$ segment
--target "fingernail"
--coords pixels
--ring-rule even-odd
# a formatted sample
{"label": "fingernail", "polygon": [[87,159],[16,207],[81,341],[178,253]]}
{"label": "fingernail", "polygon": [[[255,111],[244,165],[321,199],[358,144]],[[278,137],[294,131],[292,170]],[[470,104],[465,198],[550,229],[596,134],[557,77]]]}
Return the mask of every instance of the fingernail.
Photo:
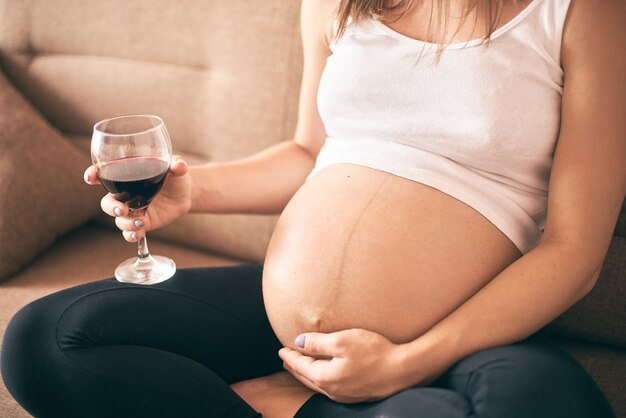
{"label": "fingernail", "polygon": [[304,348],[305,346],[305,339],[306,337],[304,335],[300,335],[295,338],[295,343],[297,347]]}
{"label": "fingernail", "polygon": [[130,236],[133,241],[137,241],[137,236],[135,232],[132,232],[130,235]]}
{"label": "fingernail", "polygon": [[140,220],[138,219],[134,221],[134,225],[138,228],[142,228],[144,227],[144,223]]}
{"label": "fingernail", "polygon": [[84,180],[87,184],[89,181],[89,175],[86,171],[84,174]]}
{"label": "fingernail", "polygon": [[123,213],[120,207],[115,207],[113,213],[117,216],[122,216]]}

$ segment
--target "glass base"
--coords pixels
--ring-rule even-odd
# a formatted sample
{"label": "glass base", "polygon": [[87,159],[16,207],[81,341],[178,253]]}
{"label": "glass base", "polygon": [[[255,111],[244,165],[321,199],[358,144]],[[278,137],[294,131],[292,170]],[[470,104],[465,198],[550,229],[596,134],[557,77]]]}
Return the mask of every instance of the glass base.
{"label": "glass base", "polygon": [[116,279],[120,282],[144,285],[151,285],[162,282],[172,277],[176,271],[176,266],[173,260],[167,257],[161,256],[153,256],[151,255],[143,259],[136,257],[128,259],[123,262],[116,268],[115,275]]}

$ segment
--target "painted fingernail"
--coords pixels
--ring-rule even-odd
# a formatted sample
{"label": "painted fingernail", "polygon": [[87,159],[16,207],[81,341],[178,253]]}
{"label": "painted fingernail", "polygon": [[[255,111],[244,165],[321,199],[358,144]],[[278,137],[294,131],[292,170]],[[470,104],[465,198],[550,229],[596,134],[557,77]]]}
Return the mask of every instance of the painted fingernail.
{"label": "painted fingernail", "polygon": [[139,228],[143,228],[144,227],[144,223],[140,220],[138,219],[134,221],[134,223],[135,227]]}
{"label": "painted fingernail", "polygon": [[130,236],[133,241],[137,241],[137,236],[135,232],[132,232],[130,235]]}
{"label": "painted fingernail", "polygon": [[304,348],[305,344],[305,338],[307,338],[303,335],[300,335],[295,338],[295,342],[296,346],[301,347],[299,348]]}
{"label": "painted fingernail", "polygon": [[114,212],[115,215],[119,217],[120,215],[121,217],[123,213],[120,207],[115,207],[113,212]]}

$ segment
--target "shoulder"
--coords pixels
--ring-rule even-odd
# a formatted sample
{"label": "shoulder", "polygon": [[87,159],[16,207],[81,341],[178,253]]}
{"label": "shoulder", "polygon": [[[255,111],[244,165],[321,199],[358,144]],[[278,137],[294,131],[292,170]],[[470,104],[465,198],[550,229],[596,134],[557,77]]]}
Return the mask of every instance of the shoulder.
{"label": "shoulder", "polygon": [[571,0],[563,31],[562,46],[562,58],[565,70],[568,64],[584,60],[594,61],[601,54],[610,54],[616,57],[623,56],[623,52],[626,48],[626,0],[605,0],[601,2],[593,0]]}
{"label": "shoulder", "polygon": [[339,5],[339,0],[302,0],[301,11],[301,22],[303,38],[312,37],[321,40],[327,45],[329,45],[334,35],[334,20],[337,8]]}

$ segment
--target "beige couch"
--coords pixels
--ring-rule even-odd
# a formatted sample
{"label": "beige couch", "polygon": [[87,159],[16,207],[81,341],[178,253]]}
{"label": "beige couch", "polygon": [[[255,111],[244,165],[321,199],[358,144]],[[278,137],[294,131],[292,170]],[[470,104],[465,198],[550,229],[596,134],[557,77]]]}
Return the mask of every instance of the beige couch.
{"label": "beige couch", "polygon": [[[134,113],[154,113],[163,117],[170,131],[175,151],[193,162],[229,160],[249,154],[290,137],[295,125],[302,55],[298,28],[299,0],[192,0],[181,2],[174,0],[0,0],[0,281],[0,338],[10,317],[28,301],[72,285],[110,276],[115,264],[134,253],[134,246],[124,242],[112,223],[99,214],[99,198],[105,191],[83,185],[82,172],[89,163],[89,140],[92,123],[109,116]],[[551,326],[560,342],[592,373],[621,417],[626,417],[626,222],[623,212],[599,283],[594,292]],[[240,215],[190,215],[171,226],[150,234],[152,252],[171,255],[180,267],[233,263],[242,260],[261,260],[275,221],[275,217]],[[7,393],[0,382],[0,418],[28,416]]]}

